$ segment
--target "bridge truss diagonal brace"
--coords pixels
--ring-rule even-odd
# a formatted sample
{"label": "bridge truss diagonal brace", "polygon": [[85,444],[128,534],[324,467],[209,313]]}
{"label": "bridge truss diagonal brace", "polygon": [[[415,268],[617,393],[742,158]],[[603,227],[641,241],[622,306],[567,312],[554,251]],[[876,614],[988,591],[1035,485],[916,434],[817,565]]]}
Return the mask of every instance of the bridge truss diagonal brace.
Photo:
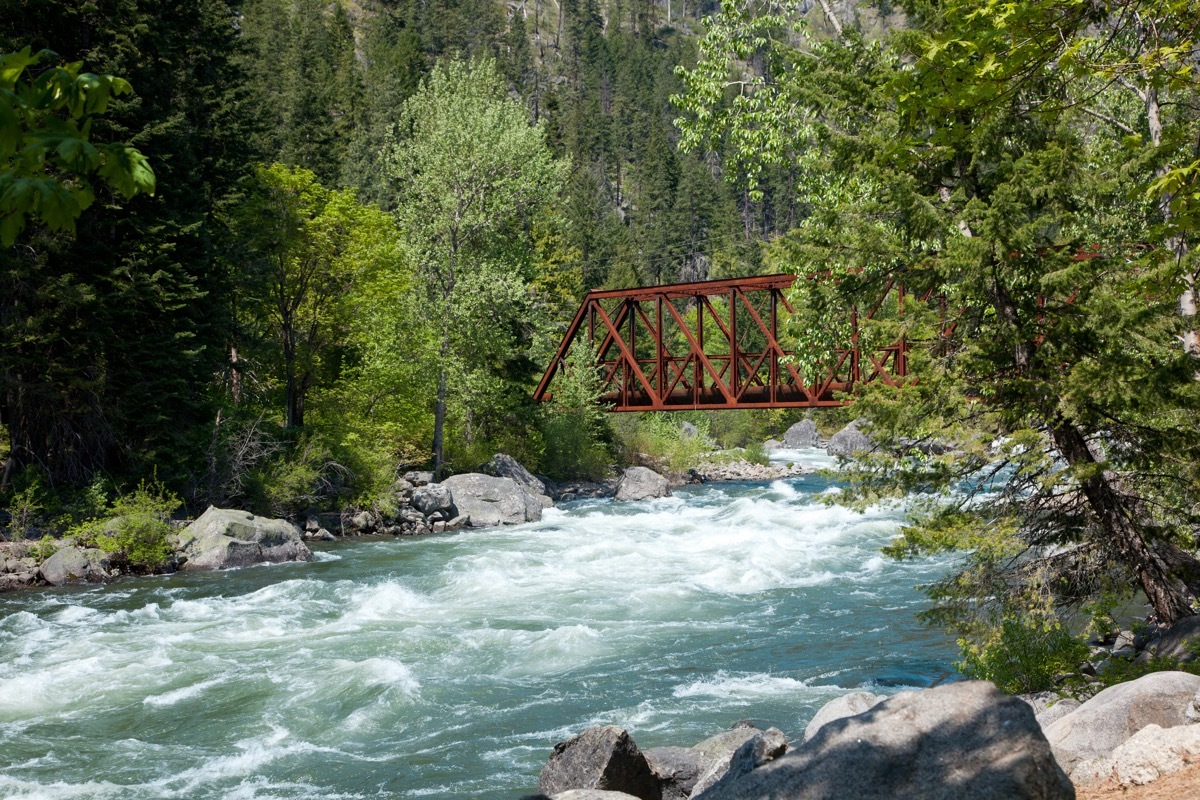
{"label": "bridge truss diagonal brace", "polygon": [[[538,401],[551,400],[550,387],[556,374],[567,369],[567,357],[574,342],[587,340],[596,354],[602,388],[602,402],[614,411],[658,411],[706,409],[817,407],[845,405],[835,393],[849,390],[856,381],[881,380],[890,384],[905,376],[907,343],[900,341],[866,355],[873,369],[860,371],[857,328],[852,341],[838,351],[837,367],[814,382],[803,380],[779,338],[780,310],[795,313],[784,292],[798,280],[794,275],[782,274],[641,288],[589,292],[571,322],[533,397]],[[890,285],[865,317],[873,317],[894,287]],[[852,365],[851,374],[841,379],[837,374],[848,360]],[[894,368],[889,374],[885,367],[890,357]],[[851,311],[852,323],[857,324],[858,313]],[[706,339],[707,322],[714,324]],[[896,287],[902,301],[904,288]],[[683,312],[675,303],[684,302]]]}

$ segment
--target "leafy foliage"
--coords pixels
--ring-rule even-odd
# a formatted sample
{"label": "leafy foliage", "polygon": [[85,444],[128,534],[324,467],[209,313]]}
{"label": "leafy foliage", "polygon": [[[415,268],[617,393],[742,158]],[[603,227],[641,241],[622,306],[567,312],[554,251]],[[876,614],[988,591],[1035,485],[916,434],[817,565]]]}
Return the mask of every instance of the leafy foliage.
{"label": "leafy foliage", "polygon": [[45,68],[31,79],[27,74],[57,55],[47,49],[34,54],[29,47],[0,57],[0,246],[12,246],[30,213],[51,231],[73,231],[77,217],[96,200],[88,176],[97,174],[127,199],[141,193],[154,194],[155,176],[144,154],[124,143],[94,143],[89,140],[91,116],[105,114],[112,98],[132,91],[128,81],[113,76],[84,73],[80,62]]}

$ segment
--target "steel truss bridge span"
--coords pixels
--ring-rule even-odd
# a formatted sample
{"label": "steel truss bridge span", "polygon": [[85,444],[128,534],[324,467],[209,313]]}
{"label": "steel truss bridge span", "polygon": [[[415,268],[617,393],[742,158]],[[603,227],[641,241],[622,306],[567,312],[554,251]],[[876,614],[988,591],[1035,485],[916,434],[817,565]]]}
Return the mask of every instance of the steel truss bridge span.
{"label": "steel truss bridge span", "polygon": [[[907,344],[903,339],[871,351],[859,351],[858,310],[850,311],[850,343],[834,353],[833,367],[819,379],[802,376],[781,344],[779,332],[781,317],[795,313],[784,292],[798,280],[796,275],[782,274],[587,293],[533,397],[540,402],[551,399],[550,386],[556,374],[567,369],[567,358],[573,344],[587,341],[595,352],[602,385],[602,402],[617,412],[719,409],[820,407],[846,405],[836,394],[850,391],[858,383],[881,381],[892,386],[907,374]],[[902,307],[904,288],[890,284],[865,316],[871,319],[891,296]]]}

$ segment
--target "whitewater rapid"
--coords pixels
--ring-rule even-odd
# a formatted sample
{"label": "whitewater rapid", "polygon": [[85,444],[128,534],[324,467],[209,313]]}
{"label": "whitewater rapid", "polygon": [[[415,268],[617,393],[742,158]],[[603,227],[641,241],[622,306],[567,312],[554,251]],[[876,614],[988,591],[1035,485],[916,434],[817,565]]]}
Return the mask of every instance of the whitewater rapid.
{"label": "whitewater rapid", "polygon": [[[885,693],[946,678],[955,653],[949,640],[914,619],[927,602],[914,586],[934,580],[946,566],[935,560],[892,562],[878,554],[899,526],[896,511],[877,507],[862,515],[821,502],[822,493],[836,490],[822,477],[762,484],[728,484],[682,489],[669,499],[627,504],[591,499],[548,510],[540,524],[429,537],[338,542],[318,551],[316,562],[144,579],[109,586],[0,596],[0,798],[515,798],[531,790],[552,745],[592,723],[626,726],[641,747],[694,743],[743,718],[774,725],[796,738],[819,705],[860,686]],[[783,453],[776,459],[821,461],[812,453]]]}

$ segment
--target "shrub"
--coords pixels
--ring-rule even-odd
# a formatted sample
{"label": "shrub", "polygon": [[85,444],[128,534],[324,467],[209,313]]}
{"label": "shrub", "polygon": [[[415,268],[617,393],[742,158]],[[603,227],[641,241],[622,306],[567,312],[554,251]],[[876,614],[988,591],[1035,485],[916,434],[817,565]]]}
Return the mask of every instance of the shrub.
{"label": "shrub", "polygon": [[80,546],[100,548],[134,572],[153,572],[166,564],[172,555],[170,518],[181,505],[179,498],[158,483],[147,484],[143,481],[135,491],[117,498],[110,506],[107,519],[93,519],[73,527],[67,532]]}
{"label": "shrub", "polygon": [[1011,694],[1040,691],[1053,688],[1057,677],[1074,671],[1090,655],[1087,646],[1058,621],[1041,619],[1033,616],[1007,615],[986,640],[981,642],[959,639],[964,659],[956,665],[966,677],[992,681],[1003,691]]}

